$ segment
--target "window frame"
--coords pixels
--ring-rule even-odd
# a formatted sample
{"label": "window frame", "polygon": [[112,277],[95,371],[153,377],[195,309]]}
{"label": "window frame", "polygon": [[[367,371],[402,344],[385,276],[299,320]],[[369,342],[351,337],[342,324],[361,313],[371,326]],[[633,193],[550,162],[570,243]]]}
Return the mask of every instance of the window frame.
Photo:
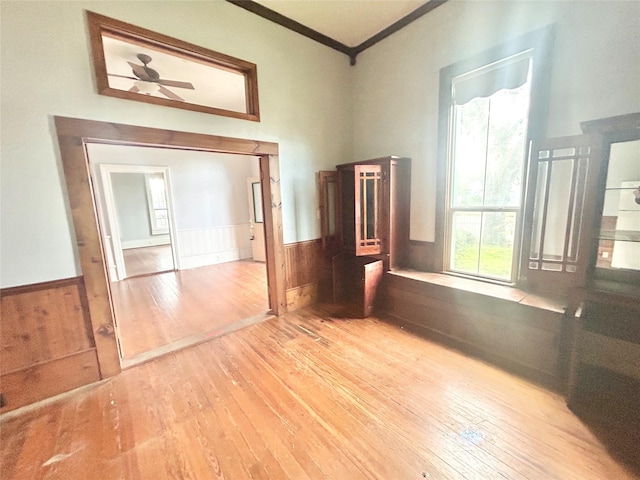
{"label": "window frame", "polygon": [[[153,236],[166,235],[170,234],[169,210],[166,178],[164,172],[155,172],[151,173],[144,173],[146,192],[151,234]],[[151,180],[154,175],[162,177],[164,189],[165,202],[166,206],[162,209],[158,209],[154,207],[154,192],[151,186]],[[162,210],[166,211],[167,217],[167,228],[163,229],[158,226],[158,220],[156,214],[156,210]]]}
{"label": "window frame", "polygon": [[[447,66],[440,70],[439,105],[437,168],[436,187],[436,205],[434,257],[434,270],[454,275],[462,275],[448,270],[447,256],[449,249],[447,242],[449,226],[447,214],[450,176],[449,171],[450,165],[449,150],[454,107],[451,93],[452,81],[456,77],[526,51],[530,49],[532,60],[530,105],[526,139],[527,153],[532,141],[546,136],[546,120],[548,112],[548,105],[552,48],[554,33],[553,24],[543,28],[510,40],[474,56]],[[528,180],[529,162],[526,154],[523,175],[524,187],[521,194],[521,213],[515,237],[520,255],[514,259],[514,281],[518,284],[521,252],[523,217],[528,205]],[[469,275],[469,277],[480,281],[506,283],[489,278]]]}

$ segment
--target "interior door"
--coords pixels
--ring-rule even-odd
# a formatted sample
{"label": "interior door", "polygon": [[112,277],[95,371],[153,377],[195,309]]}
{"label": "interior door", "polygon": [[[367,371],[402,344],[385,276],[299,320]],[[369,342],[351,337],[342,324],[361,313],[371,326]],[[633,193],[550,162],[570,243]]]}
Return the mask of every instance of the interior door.
{"label": "interior door", "polygon": [[262,196],[260,179],[257,177],[249,177],[247,183],[250,218],[250,234],[252,249],[252,256],[254,261],[266,262],[265,239]]}

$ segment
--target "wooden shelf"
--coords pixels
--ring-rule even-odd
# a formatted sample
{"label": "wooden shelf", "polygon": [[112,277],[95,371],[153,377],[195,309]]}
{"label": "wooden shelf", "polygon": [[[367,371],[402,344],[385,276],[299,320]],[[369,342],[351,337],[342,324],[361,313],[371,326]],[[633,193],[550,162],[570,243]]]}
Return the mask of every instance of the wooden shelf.
{"label": "wooden shelf", "polygon": [[613,231],[609,230],[604,230],[606,231],[601,231],[598,237],[601,240],[606,240],[623,241],[636,243],[640,242],[640,231],[630,230],[617,230]]}

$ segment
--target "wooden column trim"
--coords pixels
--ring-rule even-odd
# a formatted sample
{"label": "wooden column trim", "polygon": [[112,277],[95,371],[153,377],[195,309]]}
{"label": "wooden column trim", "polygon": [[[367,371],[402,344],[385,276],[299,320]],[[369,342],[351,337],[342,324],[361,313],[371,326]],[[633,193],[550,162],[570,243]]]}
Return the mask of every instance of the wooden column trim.
{"label": "wooden column trim", "polygon": [[98,226],[94,212],[94,202],[84,144],[76,138],[68,136],[59,136],[58,140],[67,187],[82,272],[85,279],[85,289],[90,318],[100,369],[100,377],[110,377],[120,373],[120,362],[114,324],[114,316],[106,274],[106,264]]}
{"label": "wooden column trim", "polygon": [[285,287],[285,261],[282,224],[282,207],[280,185],[279,158],[277,155],[260,156],[261,181],[265,220],[265,232],[267,275],[269,286],[273,283],[282,287],[277,289],[269,288],[269,301],[272,312],[277,315],[281,315],[287,311],[287,307]]}

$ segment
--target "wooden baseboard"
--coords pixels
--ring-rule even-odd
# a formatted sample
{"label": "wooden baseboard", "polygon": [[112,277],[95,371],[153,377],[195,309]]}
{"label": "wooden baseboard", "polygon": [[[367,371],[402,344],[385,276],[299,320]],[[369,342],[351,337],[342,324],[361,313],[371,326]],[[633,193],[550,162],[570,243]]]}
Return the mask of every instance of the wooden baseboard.
{"label": "wooden baseboard", "polygon": [[312,283],[295,288],[286,290],[287,309],[289,312],[318,302],[319,298],[319,287],[318,283]]}
{"label": "wooden baseboard", "polygon": [[73,285],[83,285],[83,280],[81,276],[78,277],[74,277],[30,284],[4,288],[0,289],[0,298],[22,294],[39,292],[45,290],[61,288]]}

